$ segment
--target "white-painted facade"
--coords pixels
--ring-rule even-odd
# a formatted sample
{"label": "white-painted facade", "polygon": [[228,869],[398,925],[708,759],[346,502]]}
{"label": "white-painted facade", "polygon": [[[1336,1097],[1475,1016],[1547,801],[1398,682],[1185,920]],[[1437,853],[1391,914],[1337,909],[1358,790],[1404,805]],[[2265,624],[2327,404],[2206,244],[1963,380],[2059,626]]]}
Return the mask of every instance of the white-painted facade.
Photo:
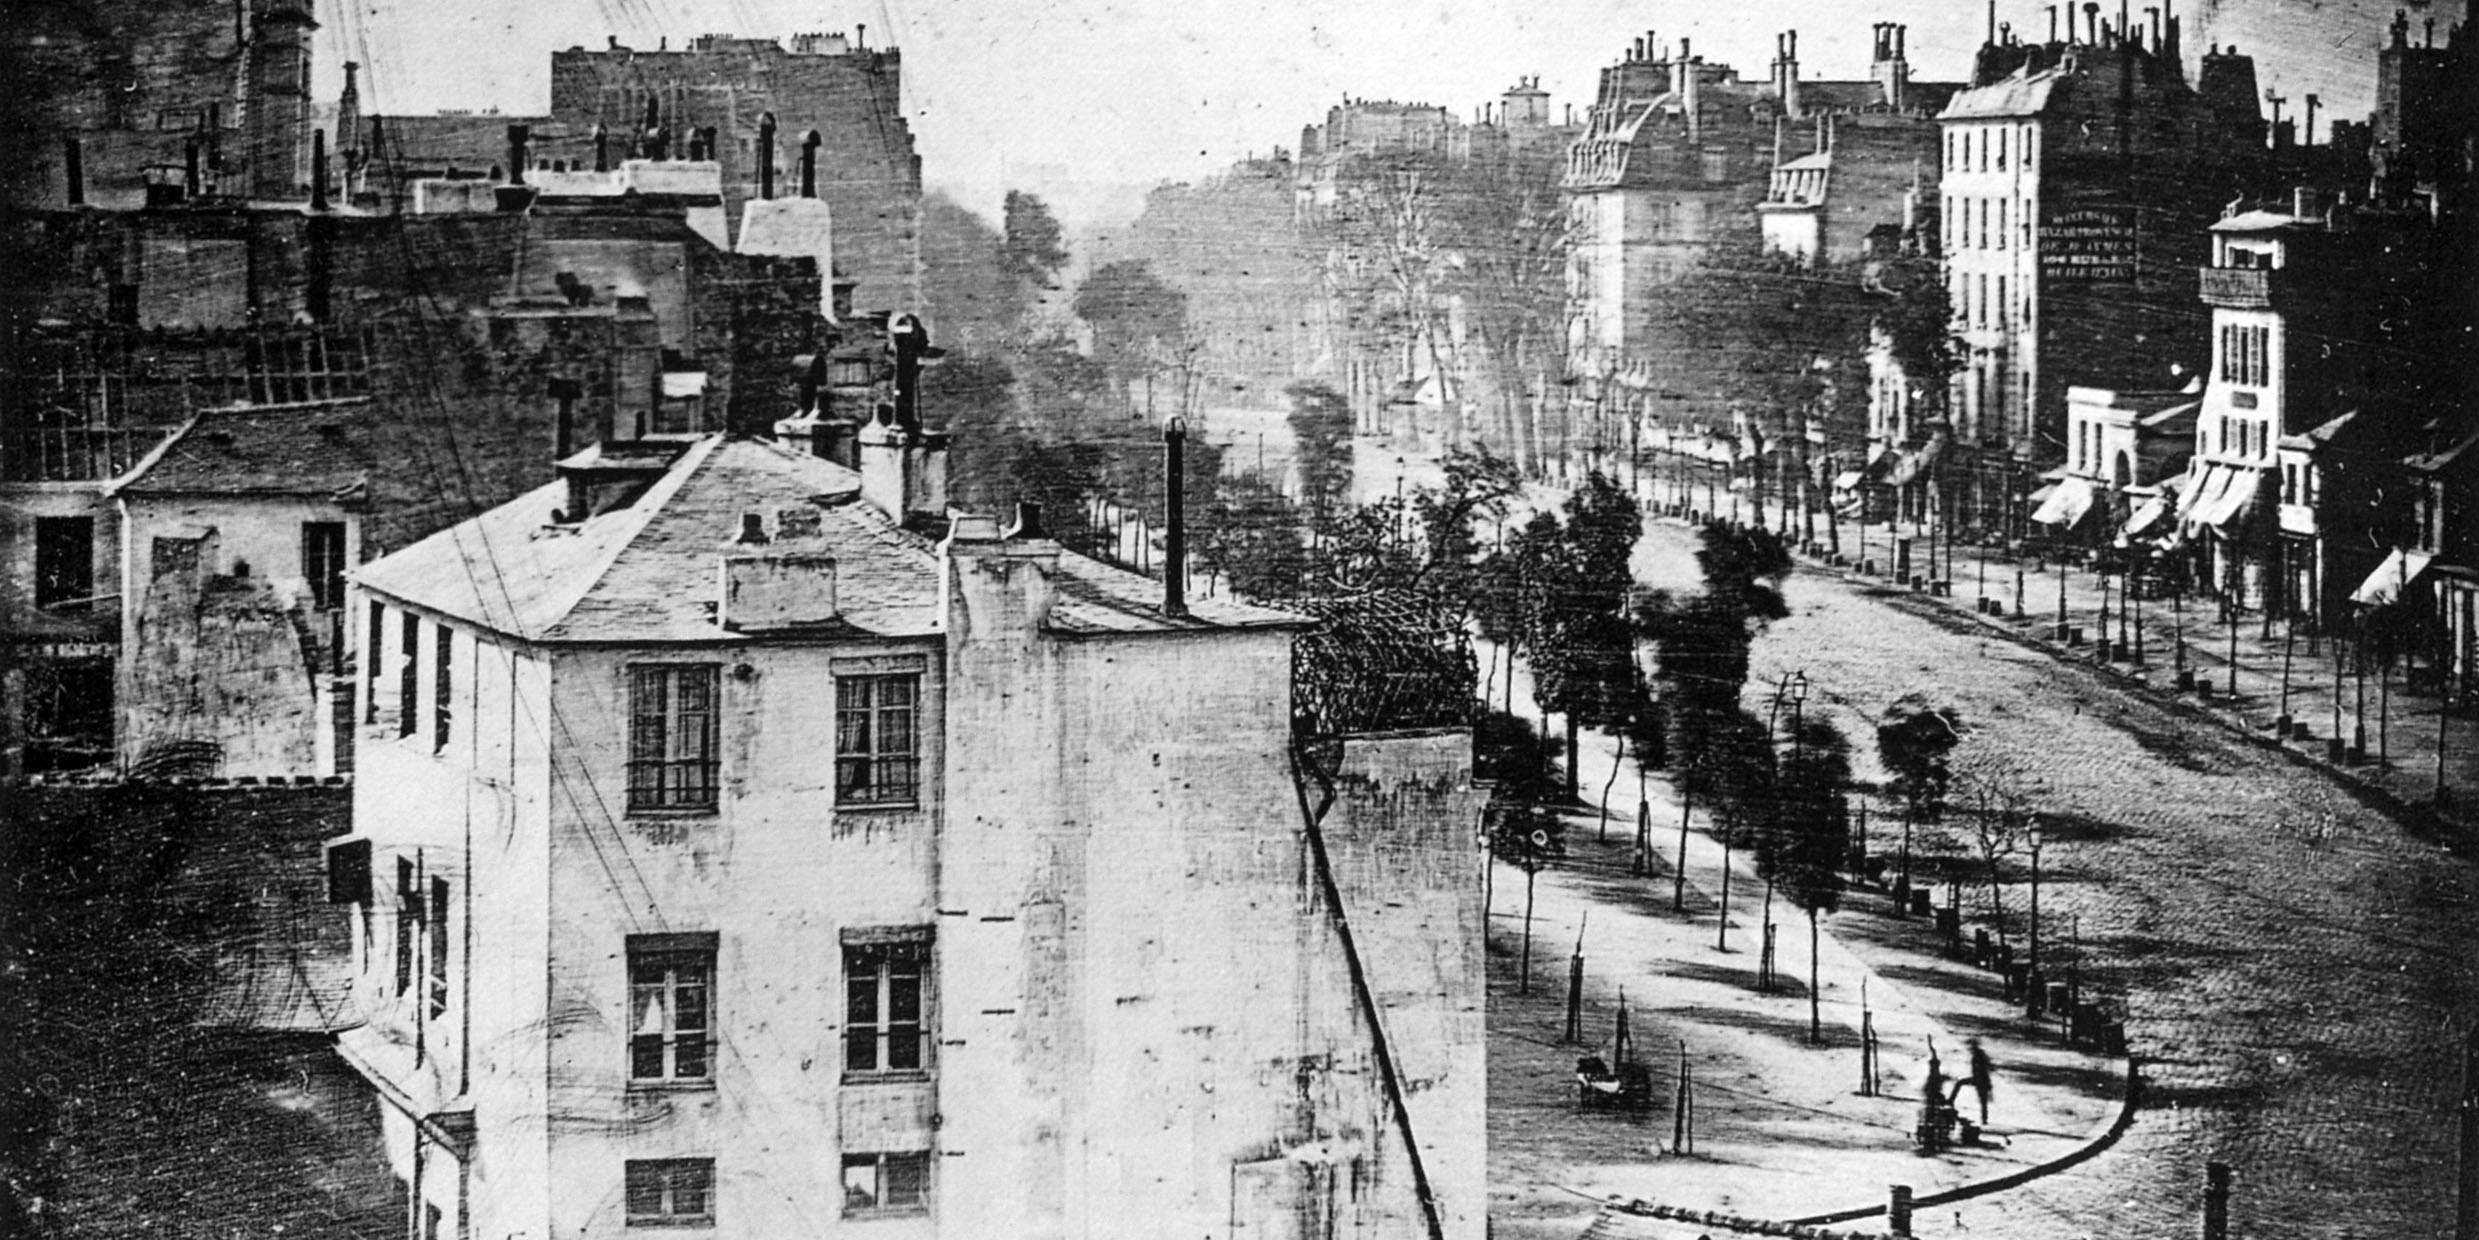
{"label": "white-painted facade", "polygon": [[[363,1023],[339,1043],[380,1091],[415,1234],[960,1237],[1161,1234],[1267,1234],[1311,1217],[1337,1237],[1426,1234],[1403,1118],[1371,1047],[1371,1007],[1433,1080],[1419,1147],[1446,1234],[1478,1236],[1483,1209],[1479,1098],[1478,1001],[1478,881],[1468,757],[1425,775],[1452,809],[1410,846],[1447,858],[1424,868],[1422,946],[1375,940],[1401,969],[1375,1001],[1354,998],[1291,773],[1290,616],[1209,599],[1184,616],[1136,600],[1138,580],[969,516],[933,545],[872,509],[851,472],[764,444],[703,440],[630,505],[560,529],[556,487],[369,566],[353,609],[365,693],[352,849],[368,848],[369,899],[353,904]],[[496,564],[508,576],[444,587],[392,562]],[[671,784],[648,784],[646,729],[666,737]],[[534,581],[588,583],[577,598],[539,596]],[[788,595],[806,572],[821,592],[806,610]],[[620,527],[611,560],[591,549]],[[856,707],[879,741],[857,740]]]}

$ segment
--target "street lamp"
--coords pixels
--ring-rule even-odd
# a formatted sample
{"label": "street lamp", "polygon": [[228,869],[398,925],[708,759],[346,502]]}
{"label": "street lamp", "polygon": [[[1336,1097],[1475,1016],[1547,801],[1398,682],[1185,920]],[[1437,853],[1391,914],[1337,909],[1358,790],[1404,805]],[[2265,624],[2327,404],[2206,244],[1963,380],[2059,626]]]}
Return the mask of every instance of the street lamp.
{"label": "street lamp", "polygon": [[1793,736],[1794,762],[1800,761],[1803,756],[1801,732],[1803,724],[1803,706],[1809,692],[1809,682],[1803,669],[1794,673],[1791,682],[1791,703],[1793,711],[1792,732]]}
{"label": "street lamp", "polygon": [[2037,971],[2039,956],[2039,920],[2040,860],[2044,842],[2040,820],[2035,815],[2026,834],[2031,856],[2031,876],[2029,962],[2033,970]]}

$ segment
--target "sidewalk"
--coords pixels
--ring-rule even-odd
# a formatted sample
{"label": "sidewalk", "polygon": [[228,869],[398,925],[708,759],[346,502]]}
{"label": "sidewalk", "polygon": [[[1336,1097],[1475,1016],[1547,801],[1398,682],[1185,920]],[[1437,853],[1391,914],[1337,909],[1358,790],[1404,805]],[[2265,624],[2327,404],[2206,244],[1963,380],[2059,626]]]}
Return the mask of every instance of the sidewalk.
{"label": "sidewalk", "polygon": [[[1956,546],[1949,570],[1940,548],[1937,574],[1951,585],[1914,587],[1890,577],[1894,531],[1884,524],[1842,524],[1843,560],[1858,563],[1863,545],[1887,587],[1965,619],[2008,631],[2064,657],[2089,661],[2163,694],[2178,696],[2204,715],[2287,750],[2413,814],[2423,814],[2465,835],[2479,825],[2479,715],[2444,713],[2434,691],[2411,692],[2398,675],[2370,666],[2362,679],[2350,664],[2348,644],[2274,623],[2268,637],[2262,615],[2242,616],[2233,631],[2212,599],[2138,599],[2128,608],[2118,576],[2108,579],[2106,647],[2102,633],[2103,586],[2091,570],[2012,556],[2001,550]],[[1912,573],[1928,579],[1927,538],[1914,536]],[[1818,549],[1826,551],[1826,524],[1817,521]],[[2449,799],[2441,811],[2436,804],[2440,776]],[[2285,714],[2293,725],[2286,739],[2275,727]],[[1827,560],[1810,556],[1810,569],[1832,569]],[[1981,598],[1989,599],[1994,616],[1979,611]],[[2065,634],[2059,631],[2061,581]]]}
{"label": "sidewalk", "polygon": [[[1634,873],[1638,774],[1607,739],[1587,732],[1579,772],[1582,797],[1594,803],[1617,765],[1605,825],[1594,808],[1569,816],[1567,858],[1535,880],[1530,989],[1519,988],[1525,877],[1515,866],[1495,867],[1490,924],[1490,1120],[1493,1235],[1574,1237],[1618,1207],[1789,1222],[1884,1206],[1890,1184],[1909,1184],[1920,1197],[2026,1174],[2084,1149],[2111,1129],[2124,1097],[2125,1064],[2076,1049],[2002,1000],[1996,976],[1942,956],[1927,924],[1891,918],[1883,894],[1856,890],[1823,922],[1817,971],[1824,1043],[1809,1044],[1808,936],[1804,913],[1776,900],[1778,982],[1770,993],[1756,989],[1765,890],[1743,853],[1730,857],[1728,949],[1719,947],[1723,850],[1697,812],[1686,846],[1685,914],[1672,910],[1681,813],[1663,780],[1645,781],[1653,844],[1648,875]],[[1931,1156],[1916,1152],[1912,1134],[1932,1040],[1949,1082],[1964,1071],[1970,1037],[1980,1037],[1996,1066],[1996,1095],[1982,1142]],[[1638,1112],[1580,1108],[1574,1067],[1584,1054],[1609,1059],[1622,989],[1638,1058],[1653,1075],[1653,1105]],[[1562,1044],[1569,969],[1580,931],[1584,961],[1581,1044]],[[1879,1035],[1880,1095],[1859,1095],[1862,1011]],[[1692,1089],[1692,1152],[1678,1152],[1675,1101],[1683,1045]],[[1977,1119],[1976,1101],[1966,1092],[1962,1112]],[[1881,1230],[1882,1218],[1846,1226]]]}

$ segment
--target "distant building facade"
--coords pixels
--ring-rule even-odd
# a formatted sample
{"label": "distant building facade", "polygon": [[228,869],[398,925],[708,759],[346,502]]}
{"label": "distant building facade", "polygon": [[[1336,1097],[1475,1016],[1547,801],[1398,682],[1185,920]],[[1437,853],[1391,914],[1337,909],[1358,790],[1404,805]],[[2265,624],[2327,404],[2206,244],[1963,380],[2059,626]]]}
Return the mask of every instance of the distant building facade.
{"label": "distant building facade", "polygon": [[2027,531],[2036,474],[2060,467],[2067,455],[2067,387],[2156,388],[2202,352],[2205,323],[2177,290],[2203,256],[2200,229],[2260,171],[2265,129],[2256,108],[2252,61],[2214,48],[2190,86],[2180,51],[2179,19],[2154,13],[2151,27],[2120,28],[2087,8],[2080,23],[2070,9],[2064,37],[2033,45],[1990,31],[1970,88],[1956,95],[1941,115],[1944,148],[1941,221],[1959,365],[1948,399],[1970,521],[1985,528]]}

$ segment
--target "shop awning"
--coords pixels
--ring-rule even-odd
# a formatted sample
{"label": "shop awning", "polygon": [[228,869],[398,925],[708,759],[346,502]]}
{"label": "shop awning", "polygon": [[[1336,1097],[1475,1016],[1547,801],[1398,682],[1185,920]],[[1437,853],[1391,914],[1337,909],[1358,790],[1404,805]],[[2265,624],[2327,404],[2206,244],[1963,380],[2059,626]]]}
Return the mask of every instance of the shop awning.
{"label": "shop awning", "polygon": [[1899,454],[1899,459],[1886,479],[1887,484],[1898,487],[1907,485],[1936,463],[1946,442],[1945,436],[1941,433],[1932,436],[1918,448],[1904,451]]}
{"label": "shop awning", "polygon": [[2182,532],[2190,532],[2202,524],[2201,518],[2229,488],[2232,471],[2226,465],[2203,465],[2201,475],[2189,474],[2193,484],[2187,488],[2181,508],[2179,525]]}
{"label": "shop awning", "polygon": [[2395,548],[2350,598],[2352,602],[2363,606],[2378,607],[2389,605],[2399,601],[2409,584],[2423,572],[2434,558],[2432,554]]}
{"label": "shop awning", "polygon": [[2134,509],[2121,532],[2122,539],[2138,537],[2158,524],[2170,511],[2171,499],[2167,494],[2152,496]]}
{"label": "shop awning", "polygon": [[2070,528],[2079,523],[2092,507],[2095,495],[2091,480],[2070,475],[2060,480],[2032,517],[2033,522]]}
{"label": "shop awning", "polygon": [[2263,470],[2241,467],[2220,467],[2226,474],[2226,482],[2190,509],[2189,525],[2222,529],[2247,512],[2252,505]]}

